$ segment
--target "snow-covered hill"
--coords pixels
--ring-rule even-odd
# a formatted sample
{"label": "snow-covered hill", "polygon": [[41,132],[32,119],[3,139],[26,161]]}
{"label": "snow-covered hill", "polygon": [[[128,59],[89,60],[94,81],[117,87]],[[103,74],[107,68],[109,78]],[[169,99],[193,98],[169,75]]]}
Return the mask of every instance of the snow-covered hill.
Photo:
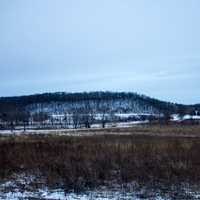
{"label": "snow-covered hill", "polygon": [[[50,124],[52,119],[58,123],[63,120],[67,123],[72,123],[66,121],[70,120],[76,123],[76,120],[82,121],[86,125],[92,120],[94,123],[94,118],[98,123],[98,120],[103,123],[109,119],[110,122],[117,118],[119,122],[119,119],[128,119],[129,121],[146,120],[150,119],[149,117],[155,116],[158,117],[163,116],[163,114],[168,115],[176,114],[183,115],[187,114],[192,115],[200,115],[200,105],[183,105],[162,101],[135,93],[121,92],[106,92],[72,93],[67,93],[60,92],[56,93],[48,93],[25,96],[11,97],[4,97],[0,98],[0,120],[2,119],[9,122],[16,121],[28,121],[37,121],[44,122],[48,118]],[[31,120],[27,115],[21,113],[28,113],[32,116]],[[39,113],[44,113],[41,115],[36,115]]]}

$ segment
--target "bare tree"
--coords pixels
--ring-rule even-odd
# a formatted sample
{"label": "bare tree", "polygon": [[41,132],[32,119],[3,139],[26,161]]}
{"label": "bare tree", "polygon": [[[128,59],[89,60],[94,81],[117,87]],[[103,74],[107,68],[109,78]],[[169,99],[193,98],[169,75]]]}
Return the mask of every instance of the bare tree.
{"label": "bare tree", "polygon": [[20,111],[16,113],[16,118],[17,122],[21,124],[22,123],[23,124],[23,128],[24,132],[26,131],[26,127],[29,123],[30,115],[30,113],[25,111],[21,111],[20,113]]}
{"label": "bare tree", "polygon": [[38,122],[42,128],[44,128],[45,122],[45,121],[49,119],[49,117],[47,113],[43,112],[38,112],[40,113],[35,113],[32,115],[33,119],[34,122]]}
{"label": "bare tree", "polygon": [[11,131],[12,132],[14,131],[17,120],[18,112],[19,114],[19,109],[16,105],[12,104],[3,104],[5,105],[1,105],[1,120],[5,122],[6,126],[7,129],[8,127]]}
{"label": "bare tree", "polygon": [[76,129],[80,127],[80,122],[81,120],[80,115],[80,111],[78,110],[81,110],[75,107],[73,108],[72,108],[70,113],[71,117],[72,123],[73,128]]}
{"label": "bare tree", "polygon": [[99,108],[100,119],[102,127],[103,128],[105,128],[106,124],[109,120],[109,115],[111,111],[110,110],[110,105],[108,101],[100,103]]}
{"label": "bare tree", "polygon": [[184,107],[183,106],[179,106],[178,113],[180,120],[182,121],[186,113],[186,111]]}
{"label": "bare tree", "polygon": [[[165,111],[163,114],[163,122],[165,125],[169,125],[171,118],[171,113],[169,111]],[[161,118],[161,120],[162,120],[162,119]]]}
{"label": "bare tree", "polygon": [[95,121],[95,117],[93,116],[95,116],[94,107],[93,108],[90,104],[90,101],[84,101],[83,107],[81,109],[81,125],[82,123],[85,127],[86,128],[91,128],[91,126],[94,122]]}
{"label": "bare tree", "polygon": [[65,111],[64,113],[64,117],[63,120],[65,124],[65,128],[69,128],[72,122],[72,116],[69,112]]}

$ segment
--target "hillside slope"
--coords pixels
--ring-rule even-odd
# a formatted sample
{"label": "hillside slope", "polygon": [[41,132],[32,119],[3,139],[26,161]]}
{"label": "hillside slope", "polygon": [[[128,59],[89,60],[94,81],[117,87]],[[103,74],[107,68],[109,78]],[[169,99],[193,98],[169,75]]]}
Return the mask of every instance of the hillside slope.
{"label": "hillside slope", "polygon": [[82,109],[83,108],[91,109],[96,113],[100,113],[104,110],[115,113],[121,113],[156,114],[168,112],[169,113],[185,113],[189,114],[193,113],[197,110],[200,111],[200,104],[192,105],[184,105],[167,102],[148,97],[144,95],[140,95],[136,93],[120,92],[108,92],[70,93],[58,92],[56,93],[48,93],[31,95],[27,96],[9,97],[0,97],[0,112],[4,112],[7,110],[13,109],[15,107],[16,109],[28,111],[32,113],[41,112],[45,112],[49,114],[60,114],[67,113],[76,108]]}

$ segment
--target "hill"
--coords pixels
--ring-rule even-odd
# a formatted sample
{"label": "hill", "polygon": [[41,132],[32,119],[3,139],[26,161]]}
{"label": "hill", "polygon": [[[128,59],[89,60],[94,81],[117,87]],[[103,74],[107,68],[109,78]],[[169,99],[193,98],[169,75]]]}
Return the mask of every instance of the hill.
{"label": "hill", "polygon": [[31,95],[27,96],[5,97],[0,97],[0,120],[15,124],[21,122],[25,123],[26,122],[38,122],[59,123],[64,123],[73,124],[74,128],[83,123],[85,127],[89,128],[91,123],[99,120],[104,124],[108,121],[121,120],[125,115],[125,118],[133,121],[137,119],[142,120],[146,120],[153,116],[159,116],[175,114],[183,115],[188,114],[192,115],[196,114],[200,114],[200,104],[192,105],[185,105],[163,101],[140,94],[129,92],[94,92],[72,93],[59,92],[55,93],[48,93]]}
{"label": "hill", "polygon": [[127,113],[131,112],[140,113],[155,113],[162,112],[178,113],[181,109],[188,114],[193,111],[200,109],[200,104],[192,105],[185,105],[174,103],[162,101],[157,99],[135,93],[127,92],[93,92],[73,93],[58,92],[54,93],[37,94],[26,96],[4,97],[0,97],[0,109],[4,106],[15,106],[21,109],[24,109],[29,111],[34,112],[38,111],[38,109],[43,109],[50,113],[54,113],[57,112],[61,113],[65,110],[70,108],[68,107],[76,106],[80,107],[82,105],[86,102],[92,107],[98,110],[103,103],[103,105],[107,104],[114,112],[119,113]]}

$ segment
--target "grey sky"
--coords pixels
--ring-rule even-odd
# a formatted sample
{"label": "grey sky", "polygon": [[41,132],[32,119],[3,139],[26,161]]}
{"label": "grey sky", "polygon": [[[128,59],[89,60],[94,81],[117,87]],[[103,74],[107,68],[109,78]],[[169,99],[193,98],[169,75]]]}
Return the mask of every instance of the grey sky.
{"label": "grey sky", "polygon": [[63,91],[69,92],[102,90],[123,91],[133,91],[162,99],[183,103],[200,103],[200,27],[199,23],[200,17],[200,0],[194,0],[71,0],[0,0],[0,76],[1,80],[0,91],[0,96],[7,96],[46,92]]}

